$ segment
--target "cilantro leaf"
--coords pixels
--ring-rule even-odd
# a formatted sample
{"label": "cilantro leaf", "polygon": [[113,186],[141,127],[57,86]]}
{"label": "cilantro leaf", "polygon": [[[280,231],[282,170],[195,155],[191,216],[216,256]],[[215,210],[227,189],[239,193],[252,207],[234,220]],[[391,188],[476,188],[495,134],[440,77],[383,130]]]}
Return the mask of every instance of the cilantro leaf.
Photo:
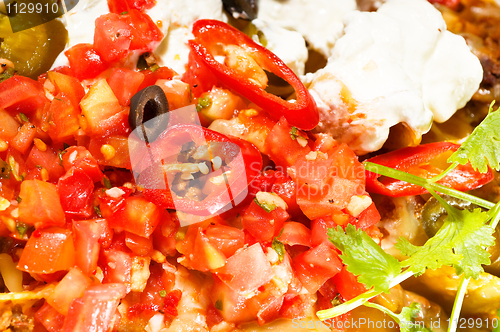
{"label": "cilantro leaf", "polygon": [[373,288],[378,291],[388,292],[391,281],[402,271],[398,260],[392,256],[384,252],[380,246],[362,230],[358,230],[354,225],[348,223],[345,233],[339,225],[336,229],[332,228],[328,230],[328,236],[330,240],[342,253],[340,257],[345,265],[348,271],[358,276],[358,281],[364,284],[369,288]]}
{"label": "cilantro leaf", "polygon": [[409,258],[400,263],[404,266],[409,266],[411,271],[421,275],[427,268],[432,269],[436,269],[444,265],[452,265],[455,267],[457,274],[464,273],[466,278],[472,277],[476,279],[483,270],[481,264],[490,264],[489,255],[483,246],[489,246],[494,245],[493,228],[484,224],[489,218],[489,214],[478,209],[472,211],[466,210],[460,210],[448,205],[447,207],[448,215],[443,225],[439,230],[434,237],[430,238],[423,246],[415,246],[404,238],[400,238],[395,246],[404,255],[409,256]]}
{"label": "cilantro leaf", "polygon": [[260,207],[263,209],[268,213],[269,213],[276,209],[277,207],[276,205],[269,203],[265,202],[261,202],[256,198],[254,198],[254,202]]}
{"label": "cilantro leaf", "polygon": [[492,111],[493,103],[492,103],[487,117],[476,127],[472,133],[461,145],[458,150],[451,155],[448,160],[449,163],[458,163],[464,165],[468,162],[470,162],[473,168],[484,174],[488,169],[488,165],[498,171],[500,170],[500,144],[497,143],[500,141],[500,111]]}

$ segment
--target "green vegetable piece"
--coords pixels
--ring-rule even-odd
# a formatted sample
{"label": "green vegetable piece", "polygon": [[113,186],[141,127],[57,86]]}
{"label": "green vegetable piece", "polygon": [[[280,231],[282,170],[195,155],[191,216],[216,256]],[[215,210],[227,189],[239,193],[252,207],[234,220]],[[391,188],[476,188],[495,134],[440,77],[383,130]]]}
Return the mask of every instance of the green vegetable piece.
{"label": "green vegetable piece", "polygon": [[214,307],[218,310],[221,310],[219,311],[223,310],[223,304],[221,300],[217,300],[215,303]]}
{"label": "green vegetable piece", "polygon": [[500,317],[500,309],[497,309],[497,317],[496,316],[493,320],[492,326],[494,327],[492,331],[493,332],[500,332],[500,319],[498,317]]}
{"label": "green vegetable piece", "polygon": [[254,202],[260,207],[266,211],[268,214],[277,208],[276,205],[265,202],[262,203],[257,200],[257,198],[254,198]]}
{"label": "green vegetable piece", "polygon": [[105,175],[103,178],[103,182],[104,186],[108,189],[112,188],[111,181],[110,183],[109,177],[108,179]]}
{"label": "green vegetable piece", "polygon": [[15,72],[16,72],[14,68],[8,67],[7,68],[4,72],[0,74],[0,83],[14,76]]}
{"label": "green vegetable piece", "polygon": [[19,113],[19,116],[23,122],[29,122],[29,120],[27,116],[23,113]]}
{"label": "green vegetable piece", "polygon": [[482,264],[490,265],[489,253],[483,248],[494,244],[493,228],[484,223],[490,218],[489,214],[478,209],[472,211],[466,210],[460,210],[446,204],[448,215],[443,225],[439,230],[434,237],[430,238],[423,246],[415,246],[406,239],[401,237],[398,241],[395,246],[404,255],[409,256],[409,258],[401,262],[402,266],[408,266],[410,270],[418,274],[424,273],[427,268],[432,269],[436,269],[444,265],[453,265],[458,275],[464,273],[466,278],[475,278],[476,280],[480,273],[484,271]]}
{"label": "green vegetable piece", "polygon": [[400,332],[430,332],[433,330],[427,329],[422,321],[417,322],[416,319],[421,311],[420,303],[415,302],[411,303],[409,307],[403,307],[400,314],[396,314],[387,308],[375,303],[368,303],[364,303],[365,306],[377,309],[387,314],[398,323],[400,328]]}
{"label": "green vegetable piece", "polygon": [[0,160],[0,178],[10,179],[11,168],[7,162],[1,159]]}
{"label": "green vegetable piece", "polygon": [[165,298],[167,296],[167,292],[165,290],[161,290],[160,289],[159,294],[161,298]]}
{"label": "green vegetable piece", "polygon": [[484,173],[488,171],[488,165],[498,171],[500,170],[500,114],[499,110],[492,112],[494,101],[490,106],[489,112],[486,118],[476,127],[472,133],[461,145],[458,150],[453,153],[448,159],[448,163],[458,163],[464,165],[470,162],[473,168],[480,171],[479,172]]}
{"label": "green vegetable piece", "polygon": [[340,225],[336,229],[332,228],[328,229],[328,234],[329,240],[343,253],[340,257],[345,265],[348,271],[358,276],[358,281],[364,284],[369,288],[373,288],[377,291],[389,292],[389,286],[391,282],[401,271],[400,263],[396,258],[384,252],[380,246],[370,237],[364,231],[357,229],[353,224],[348,224],[344,232]]}
{"label": "green vegetable piece", "polygon": [[102,216],[101,210],[100,210],[99,206],[94,206],[94,211],[96,212],[97,216],[101,218]]}
{"label": "green vegetable piece", "polygon": [[204,96],[206,97],[199,98],[198,101],[196,108],[197,112],[199,112],[203,109],[210,107],[212,105],[212,101],[210,97],[208,96]]}
{"label": "green vegetable piece", "polygon": [[18,232],[21,238],[24,237],[24,236],[28,230],[30,226],[20,222],[17,222],[16,225],[16,229]]}
{"label": "green vegetable piece", "polygon": [[274,249],[278,255],[279,257],[279,261],[282,262],[284,258],[286,252],[284,244],[277,239],[277,237],[275,237],[272,242],[272,249]]}

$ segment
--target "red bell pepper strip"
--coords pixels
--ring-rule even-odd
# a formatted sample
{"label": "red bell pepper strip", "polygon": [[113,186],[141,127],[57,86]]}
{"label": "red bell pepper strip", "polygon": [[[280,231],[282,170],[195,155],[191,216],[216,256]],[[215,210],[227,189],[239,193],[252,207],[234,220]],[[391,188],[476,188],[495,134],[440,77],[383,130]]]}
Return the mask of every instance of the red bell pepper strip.
{"label": "red bell pepper strip", "polygon": [[[445,170],[431,163],[448,151],[451,153],[457,150],[459,145],[447,142],[437,142],[417,146],[404,148],[374,157],[366,160],[373,163],[389,167],[429,179],[441,173]],[[371,193],[375,193],[393,197],[397,197],[424,194],[428,191],[422,187],[403,181],[382,176],[378,174],[366,171],[366,190]],[[493,173],[490,168],[485,174],[474,170],[470,164],[459,165],[452,171],[439,181],[438,183],[457,190],[466,191],[479,187],[487,183],[493,179]]]}
{"label": "red bell pepper strip", "polygon": [[[213,73],[221,83],[247,98],[252,102],[261,107],[277,120],[283,115],[291,125],[303,130],[311,130],[319,123],[319,114],[314,100],[300,80],[286,64],[270,51],[256,43],[250,38],[241,32],[225,23],[214,20],[197,20],[193,26],[193,33],[196,39],[188,41],[192,51]],[[296,90],[296,102],[290,102],[267,92],[261,87],[233,69],[215,60],[213,53],[218,45],[236,45],[245,49],[262,68],[280,77],[286,81]]]}
{"label": "red bell pepper strip", "polygon": [[[234,137],[230,138],[224,135],[200,126],[187,124],[173,126],[164,131],[150,146],[153,160],[162,160],[161,169],[145,166],[139,176],[138,185],[144,187],[143,192],[146,198],[160,207],[205,216],[213,214],[235,200],[241,201],[244,197],[239,197],[247,188],[249,183],[259,174],[262,167],[262,156],[256,147],[250,143]],[[218,170],[214,168],[212,172],[198,178],[200,182],[207,184],[211,177],[222,176],[224,181],[213,181],[210,189],[197,199],[188,198],[179,196],[170,189],[172,182],[166,172],[166,165],[179,164],[178,158],[183,152],[183,145],[194,142],[195,148],[207,144],[211,146],[210,158],[220,157],[224,165]]]}

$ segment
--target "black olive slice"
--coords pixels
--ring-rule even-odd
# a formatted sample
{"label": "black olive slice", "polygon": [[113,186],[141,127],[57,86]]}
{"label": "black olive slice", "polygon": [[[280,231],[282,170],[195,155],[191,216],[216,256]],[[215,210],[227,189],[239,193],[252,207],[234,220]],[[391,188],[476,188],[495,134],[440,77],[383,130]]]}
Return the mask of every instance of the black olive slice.
{"label": "black olive slice", "polygon": [[134,130],[139,127],[141,128],[142,139],[148,142],[152,142],[167,128],[169,117],[166,115],[169,111],[169,107],[167,98],[163,90],[158,85],[153,85],[145,88],[136,93],[131,99],[129,116],[128,119],[131,129]]}
{"label": "black olive slice", "polygon": [[222,0],[223,4],[225,10],[229,12],[234,18],[238,19],[252,20],[257,17],[257,0]]}

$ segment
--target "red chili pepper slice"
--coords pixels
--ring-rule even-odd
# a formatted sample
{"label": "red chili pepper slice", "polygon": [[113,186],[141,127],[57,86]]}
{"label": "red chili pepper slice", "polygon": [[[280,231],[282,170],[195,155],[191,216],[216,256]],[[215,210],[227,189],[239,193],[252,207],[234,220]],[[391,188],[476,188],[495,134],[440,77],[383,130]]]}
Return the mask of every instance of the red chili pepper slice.
{"label": "red chili pepper slice", "polygon": [[[170,127],[159,136],[150,146],[153,160],[162,159],[161,167],[147,167],[139,176],[138,185],[144,187],[143,192],[146,198],[162,208],[173,209],[189,213],[208,216],[220,210],[233,201],[237,203],[245,197],[238,197],[243,194],[248,185],[260,172],[262,165],[262,156],[256,147],[250,143],[234,137],[230,138],[224,135],[200,126],[188,124],[182,124]],[[166,169],[171,165],[194,162],[186,160],[179,162],[179,156],[183,156],[187,144],[194,144],[195,149],[205,145],[210,145],[210,159],[214,160],[218,155],[222,162],[222,166],[205,175],[197,174],[197,181],[209,186],[199,199],[184,197],[171,190],[172,176],[167,175]],[[210,181],[215,177],[219,177],[219,181]]]}
{"label": "red chili pepper slice", "polygon": [[[404,148],[374,157],[366,161],[396,169],[429,179],[439,174],[444,170],[438,161],[447,159],[446,153],[451,153],[457,150],[459,145],[447,142],[437,142],[417,146]],[[406,196],[422,194],[428,192],[424,188],[407,182],[382,176],[378,174],[366,171],[366,190],[371,193],[376,193],[394,197]],[[493,173],[490,168],[485,174],[474,170],[469,163],[463,166],[461,164],[437,183],[462,191],[467,191],[481,186],[487,183],[493,179]]]}
{"label": "red chili pepper slice", "polygon": [[[193,33],[196,39],[188,41],[192,51],[213,73],[221,83],[237,92],[268,112],[277,120],[283,115],[291,125],[303,130],[311,130],[319,123],[319,114],[315,102],[301,81],[285,63],[270,51],[256,43],[250,38],[241,32],[225,23],[214,20],[197,20],[193,26]],[[243,48],[263,69],[280,77],[286,81],[295,89],[296,101],[290,102],[267,92],[263,88],[235,70],[216,60],[213,54],[221,46],[235,45]]]}

